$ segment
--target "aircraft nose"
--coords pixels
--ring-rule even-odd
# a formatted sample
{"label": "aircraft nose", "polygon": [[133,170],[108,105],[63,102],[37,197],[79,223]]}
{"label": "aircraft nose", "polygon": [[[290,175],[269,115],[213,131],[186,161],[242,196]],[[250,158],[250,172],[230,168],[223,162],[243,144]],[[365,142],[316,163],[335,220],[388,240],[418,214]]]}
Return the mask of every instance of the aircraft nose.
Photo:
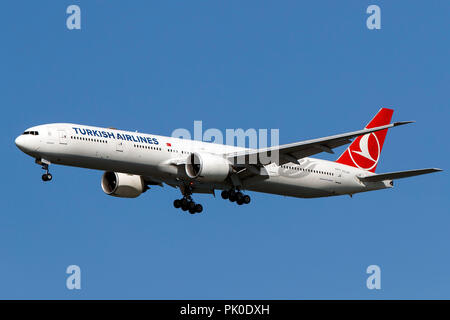
{"label": "aircraft nose", "polygon": [[24,138],[21,134],[21,136],[19,136],[15,139],[15,143],[18,148],[22,150],[24,150]]}
{"label": "aircraft nose", "polygon": [[15,141],[16,146],[23,152],[27,153],[37,149],[32,141],[30,141],[29,137],[21,135],[16,138]]}

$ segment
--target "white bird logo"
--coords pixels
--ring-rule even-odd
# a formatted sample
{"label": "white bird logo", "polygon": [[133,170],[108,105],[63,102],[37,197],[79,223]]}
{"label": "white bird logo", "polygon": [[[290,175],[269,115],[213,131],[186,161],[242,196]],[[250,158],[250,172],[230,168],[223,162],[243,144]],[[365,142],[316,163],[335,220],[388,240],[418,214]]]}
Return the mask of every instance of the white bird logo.
{"label": "white bird logo", "polygon": [[[375,167],[379,159],[380,151],[380,145],[377,137],[374,133],[370,133],[365,135],[361,137],[361,139],[359,143],[359,147],[360,151],[348,150],[350,151],[349,153],[351,158],[357,167],[362,168],[360,169],[370,170]],[[366,168],[357,163],[353,157],[351,153],[355,153],[373,162],[372,166],[368,168]],[[377,155],[375,160],[371,155],[369,151],[369,139],[371,135],[374,137],[377,143]]]}
{"label": "white bird logo", "polygon": [[369,148],[368,144],[369,138],[371,134],[367,134],[362,137],[359,144],[359,147],[361,151],[353,151],[353,152],[362,156],[366,158],[375,162],[378,160],[373,159],[371,155],[370,156]]}

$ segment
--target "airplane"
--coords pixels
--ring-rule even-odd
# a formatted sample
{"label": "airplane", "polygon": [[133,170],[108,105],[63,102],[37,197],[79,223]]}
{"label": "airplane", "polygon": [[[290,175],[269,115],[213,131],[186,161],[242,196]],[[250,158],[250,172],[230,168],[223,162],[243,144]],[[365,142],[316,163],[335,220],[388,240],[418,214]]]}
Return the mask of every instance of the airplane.
{"label": "airplane", "polygon": [[[53,123],[31,127],[16,138],[15,143],[20,150],[32,157],[46,171],[42,176],[43,181],[53,180],[48,165],[54,164],[102,170],[101,187],[107,195],[125,198],[135,198],[154,186],[169,186],[180,189],[183,198],[173,201],[173,206],[193,214],[202,212],[204,207],[193,200],[193,193],[215,194],[215,190],[221,190],[221,197],[239,205],[250,203],[251,197],[243,192],[251,191],[302,198],[313,198],[346,195],[352,196],[357,193],[392,188],[393,180],[441,171],[437,168],[432,168],[384,173],[380,174],[375,173],[388,129],[414,122],[410,121],[390,123],[393,113],[393,109],[381,108],[364,129],[326,137],[265,148],[255,149],[120,130],[113,128],[106,128],[67,123]],[[323,152],[334,153],[333,149],[350,144],[335,162],[309,157]]]}

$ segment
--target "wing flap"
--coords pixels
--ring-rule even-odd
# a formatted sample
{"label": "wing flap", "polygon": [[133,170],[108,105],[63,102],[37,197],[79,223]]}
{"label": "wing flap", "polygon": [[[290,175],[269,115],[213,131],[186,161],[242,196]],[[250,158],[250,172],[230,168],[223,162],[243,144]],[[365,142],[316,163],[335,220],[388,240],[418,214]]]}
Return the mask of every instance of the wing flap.
{"label": "wing flap", "polygon": [[376,182],[388,180],[392,180],[404,178],[411,177],[419,175],[432,173],[442,171],[442,169],[434,168],[428,168],[426,169],[422,169],[403,171],[394,172],[374,175],[366,177],[359,178],[361,181],[366,182]]}

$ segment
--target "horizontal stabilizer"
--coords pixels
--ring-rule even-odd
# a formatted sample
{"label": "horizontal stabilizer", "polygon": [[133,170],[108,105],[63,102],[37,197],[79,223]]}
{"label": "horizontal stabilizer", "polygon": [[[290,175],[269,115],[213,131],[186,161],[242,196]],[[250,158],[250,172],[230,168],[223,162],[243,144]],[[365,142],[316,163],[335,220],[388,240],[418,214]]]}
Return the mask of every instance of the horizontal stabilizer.
{"label": "horizontal stabilizer", "polygon": [[435,168],[430,168],[426,169],[423,169],[413,170],[394,172],[374,175],[366,177],[360,178],[359,179],[364,182],[376,182],[388,180],[393,180],[397,179],[410,177],[425,174],[442,171],[441,169]]}

